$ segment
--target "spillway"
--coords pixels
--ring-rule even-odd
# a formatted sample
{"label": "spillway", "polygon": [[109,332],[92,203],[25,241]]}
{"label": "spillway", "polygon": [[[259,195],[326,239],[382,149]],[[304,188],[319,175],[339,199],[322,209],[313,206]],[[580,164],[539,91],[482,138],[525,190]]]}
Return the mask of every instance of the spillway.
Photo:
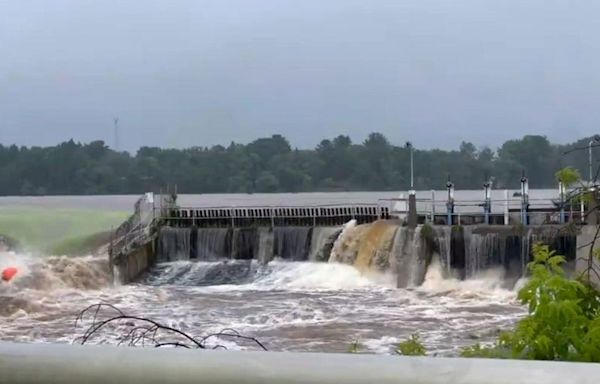
{"label": "spillway", "polygon": [[276,259],[292,262],[304,261],[348,264],[365,273],[371,271],[391,273],[396,276],[398,287],[415,287],[422,284],[430,264],[435,261],[440,265],[442,274],[447,278],[471,279],[490,269],[500,269],[505,277],[514,281],[526,274],[526,267],[531,258],[531,247],[538,242],[545,243],[567,258],[572,266],[575,257],[576,237],[548,226],[542,227],[519,228],[500,226],[434,227],[427,225],[409,228],[391,220],[383,220],[372,223],[359,225],[352,221],[341,227],[308,227],[302,226],[230,228],[193,228],[161,227],[157,242],[157,258],[158,262],[191,260],[206,261],[231,260],[255,260],[264,265]]}

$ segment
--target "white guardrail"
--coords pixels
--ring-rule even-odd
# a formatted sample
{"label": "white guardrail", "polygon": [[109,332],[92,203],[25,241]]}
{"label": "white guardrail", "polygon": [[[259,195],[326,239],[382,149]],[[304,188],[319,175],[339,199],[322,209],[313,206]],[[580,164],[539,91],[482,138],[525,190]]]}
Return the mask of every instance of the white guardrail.
{"label": "white guardrail", "polygon": [[129,384],[196,383],[218,384],[233,383],[258,384],[311,384],[385,384],[389,383],[406,384],[420,383],[425,384],[449,383],[454,384],[545,384],[560,383],[597,384],[600,377],[600,364],[509,360],[407,357],[351,354],[188,350],[171,348],[167,349],[133,348],[129,347],[0,343],[0,383],[87,383],[92,384],[125,383]]}

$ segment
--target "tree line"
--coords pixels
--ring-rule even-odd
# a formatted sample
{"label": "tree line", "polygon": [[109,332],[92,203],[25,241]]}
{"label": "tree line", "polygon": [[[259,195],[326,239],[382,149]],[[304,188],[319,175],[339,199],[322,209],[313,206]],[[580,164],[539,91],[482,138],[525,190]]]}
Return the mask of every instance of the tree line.
{"label": "tree line", "polygon": [[[407,190],[410,185],[410,147],[392,144],[381,133],[371,133],[362,143],[355,143],[347,136],[341,135],[332,139],[324,139],[313,149],[294,149],[285,137],[278,135],[259,139],[247,144],[232,143],[227,146],[195,147],[184,149],[169,149],[153,147],[142,147],[134,154],[110,149],[103,141],[80,143],[71,140],[52,147],[0,146],[0,195],[113,194],[137,194],[176,185],[180,193],[239,193],[329,191],[364,191]],[[569,144],[552,144],[545,136],[527,135],[520,139],[509,140],[496,149],[486,147],[478,148],[473,143],[463,142],[457,150],[425,150],[414,148],[415,189],[443,189],[449,177],[458,189],[479,189],[486,180],[492,179],[496,188],[518,188],[522,171],[528,176],[532,188],[556,188],[554,172],[566,166],[572,166],[584,175],[588,174],[588,160],[587,147],[591,138],[585,138]],[[594,148],[596,158],[600,161],[600,149]]]}

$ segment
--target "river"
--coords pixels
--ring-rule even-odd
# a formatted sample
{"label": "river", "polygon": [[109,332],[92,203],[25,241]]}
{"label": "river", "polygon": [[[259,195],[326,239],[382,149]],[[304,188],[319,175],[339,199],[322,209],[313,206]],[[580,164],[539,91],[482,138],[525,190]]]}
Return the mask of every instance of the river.
{"label": "river", "polygon": [[[392,353],[397,343],[417,333],[431,354],[456,355],[463,346],[494,341],[500,330],[511,328],[526,311],[517,301],[515,288],[507,285],[499,271],[489,270],[463,281],[443,278],[437,265],[430,266],[422,286],[408,289],[396,289],[394,277],[378,274],[363,275],[352,266],[335,263],[276,261],[262,267],[254,261],[223,261],[209,262],[179,261],[160,264],[139,283],[125,286],[113,285],[106,255],[76,257],[52,256],[39,252],[31,253],[0,252],[0,267],[17,266],[20,272],[10,283],[0,282],[0,341],[71,343],[83,333],[89,322],[74,328],[74,320],[79,311],[92,304],[103,302],[115,305],[127,314],[147,317],[199,337],[228,328],[258,339],[270,350],[345,352],[353,341],[358,341],[360,351],[383,354]],[[313,193],[261,195],[180,195],[179,204],[205,206],[358,203],[371,203],[401,195],[393,192]],[[129,211],[138,196],[55,196],[51,197],[0,197],[0,209],[78,210]],[[115,343],[121,334],[116,330],[104,332],[91,339],[91,343]],[[532,198],[548,201],[555,196],[554,190],[532,191]],[[213,340],[235,350],[254,346],[228,340]],[[478,199],[482,191],[457,191],[457,198]],[[493,198],[503,199],[503,191],[497,191]],[[418,192],[421,197],[431,196],[431,192]]]}
{"label": "river", "polygon": [[[42,257],[5,252],[0,254],[0,268],[9,265],[17,265],[21,272],[11,283],[0,283],[0,339],[5,341],[70,343],[90,325],[89,321],[78,327],[73,326],[77,313],[89,305],[101,302],[111,303],[130,315],[144,316],[198,337],[229,328],[258,339],[270,350],[344,352],[355,339],[362,352],[390,354],[398,343],[412,334],[418,334],[431,354],[457,355],[461,346],[493,341],[500,330],[511,328],[524,313],[524,308],[517,303],[515,290],[505,286],[501,274],[493,270],[464,281],[443,278],[435,265],[430,268],[422,286],[411,289],[396,289],[390,276],[372,274],[367,277],[351,266],[333,263],[293,262],[275,261],[263,267],[252,261],[193,262],[183,261],[159,264],[140,284],[112,286],[105,256],[92,256],[73,258],[52,256]],[[101,332],[90,343],[116,343],[123,332],[114,329]],[[233,349],[246,349],[254,346],[230,340],[213,339],[214,343]]]}

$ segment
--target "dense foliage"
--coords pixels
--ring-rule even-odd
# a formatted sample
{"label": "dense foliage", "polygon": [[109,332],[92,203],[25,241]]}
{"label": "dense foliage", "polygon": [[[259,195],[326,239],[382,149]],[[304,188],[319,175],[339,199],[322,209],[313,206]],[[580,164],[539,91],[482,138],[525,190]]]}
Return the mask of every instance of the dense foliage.
{"label": "dense foliage", "polygon": [[590,284],[587,276],[582,276],[578,279],[571,279],[565,276],[565,272],[561,266],[565,261],[564,257],[557,255],[546,245],[536,244],[533,251],[534,259],[528,266],[531,276],[528,282],[519,292],[518,296],[522,303],[528,306],[528,315],[519,322],[513,331],[502,334],[494,347],[482,347],[478,345],[465,349],[462,355],[466,357],[495,357],[525,359],[600,362],[600,293]]}
{"label": "dense foliage", "polygon": [[[259,139],[245,145],[232,143],[228,146],[196,147],[181,150],[143,147],[134,155],[111,150],[101,140],[85,144],[69,141],[53,147],[34,147],[0,146],[0,195],[85,194],[139,193],[175,185],[184,193],[249,192],[376,190],[406,190],[410,181],[409,159],[410,153],[407,147],[391,145],[382,134],[373,133],[361,144],[352,143],[348,136],[339,136],[331,140],[324,140],[313,150],[293,149],[285,138],[279,135]],[[575,151],[563,156],[564,152],[577,148],[587,149],[588,138],[569,145],[553,145],[543,136],[526,136],[521,139],[507,141],[495,151],[488,148],[477,149],[472,143],[463,142],[458,150],[415,150],[415,185],[417,189],[444,188],[448,175],[459,189],[480,188],[486,178],[493,177],[497,188],[517,188],[522,169],[528,173],[532,187],[555,187],[554,172],[568,164],[587,175],[587,150]]]}

